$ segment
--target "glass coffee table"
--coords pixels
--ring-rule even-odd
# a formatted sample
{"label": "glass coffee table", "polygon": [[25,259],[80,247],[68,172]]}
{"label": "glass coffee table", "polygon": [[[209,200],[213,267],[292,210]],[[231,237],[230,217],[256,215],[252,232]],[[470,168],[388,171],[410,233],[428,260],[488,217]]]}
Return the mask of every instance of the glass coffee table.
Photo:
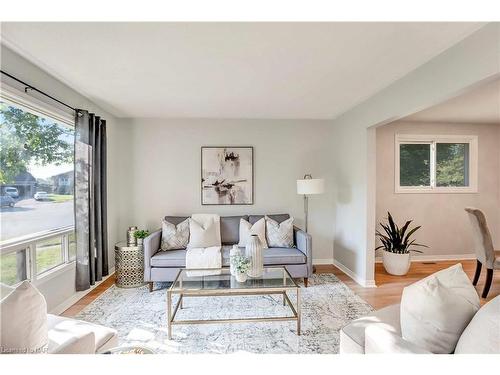
{"label": "glass coffee table", "polygon": [[[232,323],[255,322],[267,322],[296,321],[297,327],[297,335],[300,335],[301,323],[300,288],[295,282],[285,267],[266,267],[262,276],[255,278],[249,278],[243,283],[237,282],[235,277],[231,275],[229,268],[205,270],[181,269],[173,283],[167,291],[168,340],[172,338],[172,325],[193,324]],[[282,295],[284,306],[288,305],[291,311],[292,316],[251,317],[223,319],[175,320],[178,309],[183,307],[183,299],[187,297],[252,296],[257,295]],[[291,291],[297,293],[295,307],[287,293]],[[177,303],[173,307],[172,302],[173,295],[180,295]]]}

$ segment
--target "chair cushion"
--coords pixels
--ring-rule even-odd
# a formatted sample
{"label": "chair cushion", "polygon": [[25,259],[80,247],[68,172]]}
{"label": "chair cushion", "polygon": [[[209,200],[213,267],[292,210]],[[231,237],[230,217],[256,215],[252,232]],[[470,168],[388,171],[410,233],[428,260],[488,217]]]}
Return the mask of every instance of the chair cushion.
{"label": "chair cushion", "polygon": [[455,350],[455,354],[500,354],[500,296],[498,296],[487,303],[478,311],[460,337]]}
{"label": "chair cushion", "polygon": [[[273,214],[271,215],[266,215],[270,218],[274,220],[279,223],[280,223],[290,218],[290,215],[288,214]],[[248,220],[252,225],[256,223],[259,220],[265,217],[264,215],[249,215]]]}
{"label": "chair cushion", "polygon": [[344,353],[361,354],[365,353],[365,329],[370,325],[379,324],[389,331],[397,335],[401,335],[400,324],[400,305],[396,304],[383,308],[361,318],[355,320],[342,328],[340,332],[340,353]]}
{"label": "chair cushion", "polygon": [[[269,248],[263,250],[264,256],[264,266],[280,265],[302,264],[306,263],[306,257],[301,251],[295,248]],[[186,250],[172,250],[165,252],[157,252],[151,259],[151,263],[152,267],[185,267]],[[228,267],[230,263],[230,250],[232,246],[228,245],[224,245],[222,248],[223,266]]]}
{"label": "chair cushion", "polygon": [[100,352],[113,346],[117,346],[117,334],[116,330],[103,326],[69,318],[50,314],[47,314],[47,321],[49,333],[49,353],[57,353],[59,349],[65,346],[66,342],[73,340],[76,337],[84,337],[89,333],[93,333],[95,338],[95,352]]}
{"label": "chair cushion", "polygon": [[243,219],[248,221],[248,215],[244,215],[242,216],[232,216],[220,217],[221,236],[221,240],[223,245],[228,245],[237,244],[239,241],[239,232],[240,220]]}

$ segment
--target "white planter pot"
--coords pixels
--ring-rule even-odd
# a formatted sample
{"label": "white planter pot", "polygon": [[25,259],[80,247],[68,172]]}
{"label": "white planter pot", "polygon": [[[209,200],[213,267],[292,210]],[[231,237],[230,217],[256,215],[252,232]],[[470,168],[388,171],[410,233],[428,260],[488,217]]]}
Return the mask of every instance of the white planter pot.
{"label": "white planter pot", "polygon": [[247,281],[247,277],[248,277],[246,273],[244,273],[236,272],[235,276],[237,281],[240,283],[243,283]]}
{"label": "white planter pot", "polygon": [[406,275],[410,267],[410,254],[401,254],[393,253],[383,250],[383,264],[385,269],[389,274],[394,275],[400,276],[402,275]]}

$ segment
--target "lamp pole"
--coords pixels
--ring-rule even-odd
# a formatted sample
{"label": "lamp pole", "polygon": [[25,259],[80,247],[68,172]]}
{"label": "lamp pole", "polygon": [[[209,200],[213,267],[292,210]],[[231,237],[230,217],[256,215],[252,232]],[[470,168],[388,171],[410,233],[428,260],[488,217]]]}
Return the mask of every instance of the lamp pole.
{"label": "lamp pole", "polygon": [[[307,234],[308,230],[308,195],[306,194],[304,194],[304,205],[305,223],[305,231]],[[304,180],[311,179],[312,179],[312,175],[310,174],[305,174],[303,178]]]}

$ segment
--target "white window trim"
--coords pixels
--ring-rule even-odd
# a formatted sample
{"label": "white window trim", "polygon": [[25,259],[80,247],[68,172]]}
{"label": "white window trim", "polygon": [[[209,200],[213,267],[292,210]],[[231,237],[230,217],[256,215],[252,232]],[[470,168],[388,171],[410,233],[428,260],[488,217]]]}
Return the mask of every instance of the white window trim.
{"label": "white window trim", "polygon": [[[475,135],[433,135],[395,134],[395,193],[478,193],[478,137]],[[435,176],[436,156],[435,147],[436,143],[469,143],[469,186],[463,187],[439,187],[435,186]],[[431,144],[431,186],[411,187],[400,186],[400,143]]]}

